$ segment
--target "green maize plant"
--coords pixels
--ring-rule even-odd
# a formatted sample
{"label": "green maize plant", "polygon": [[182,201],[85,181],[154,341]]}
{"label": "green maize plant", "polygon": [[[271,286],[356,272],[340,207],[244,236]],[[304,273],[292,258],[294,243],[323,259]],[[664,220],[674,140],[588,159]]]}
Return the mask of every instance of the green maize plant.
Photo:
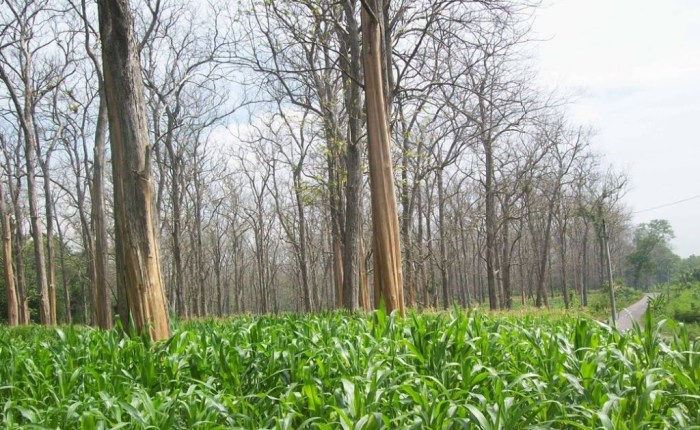
{"label": "green maize plant", "polygon": [[220,321],[200,321],[177,324],[169,340],[152,344],[147,338],[125,338],[117,332],[78,328],[0,328],[0,426],[7,429],[529,429],[700,429],[700,342],[691,340],[683,329],[675,338],[662,338],[659,326],[622,334],[589,318],[558,316],[491,316],[456,310],[439,315],[411,314],[404,319],[379,312],[372,315],[329,313],[309,315],[249,316]]}

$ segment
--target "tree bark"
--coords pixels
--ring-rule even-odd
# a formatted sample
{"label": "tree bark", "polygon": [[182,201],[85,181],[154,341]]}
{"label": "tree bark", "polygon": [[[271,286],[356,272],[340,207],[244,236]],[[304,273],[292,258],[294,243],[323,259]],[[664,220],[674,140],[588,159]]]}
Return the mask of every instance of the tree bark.
{"label": "tree bark", "polygon": [[148,131],[140,63],[134,35],[131,13],[127,0],[98,0],[98,7],[104,66],[105,91],[108,107],[114,182],[115,235],[118,245],[117,272],[123,273],[124,289],[131,318],[138,333],[147,331],[153,340],[169,338],[170,332],[162,281],[159,251],[154,223],[150,162],[151,149],[148,139]]}
{"label": "tree bark", "polygon": [[[482,131],[484,134],[482,141],[485,157],[485,180],[484,184],[485,200],[486,259],[487,281],[487,287],[489,299],[489,306],[491,310],[495,310],[499,309],[499,305],[497,293],[496,276],[496,216],[494,183],[493,144],[490,137],[486,131]],[[479,99],[481,112],[485,122],[484,102],[481,96]]]}
{"label": "tree bark", "polygon": [[447,264],[446,246],[447,238],[445,222],[445,193],[443,181],[443,169],[441,166],[437,171],[438,203],[438,216],[440,244],[439,250],[440,256],[440,267],[442,290],[443,306],[446,310],[449,306],[449,282],[450,282]]}
{"label": "tree bark", "polygon": [[8,326],[17,326],[19,323],[19,305],[14,278],[12,247],[12,230],[9,213],[7,211],[5,200],[4,191],[2,187],[2,179],[0,179],[0,219],[2,224],[3,246],[2,253],[3,251],[4,273],[7,301]]}
{"label": "tree bark", "polygon": [[104,205],[104,173],[106,137],[108,118],[104,89],[100,89],[100,98],[98,115],[95,133],[92,180],[91,215],[93,225],[94,243],[94,290],[96,325],[103,329],[112,329],[112,316],[111,301],[107,281],[107,249],[108,245]]}
{"label": "tree bark", "polygon": [[503,297],[502,304],[505,309],[512,309],[512,293],[511,278],[510,229],[509,231],[510,223],[507,215],[504,210],[504,218],[502,226],[502,242],[501,272],[503,291]]}
{"label": "tree bark", "polygon": [[582,305],[587,308],[588,305],[588,277],[589,271],[588,264],[588,237],[589,225],[587,220],[584,220],[585,226],[583,235],[582,246],[582,257],[581,280],[581,285]]}
{"label": "tree bark", "polygon": [[555,191],[555,195],[551,197],[549,205],[548,204],[547,218],[543,235],[543,243],[540,258],[538,262],[537,274],[538,278],[537,289],[536,307],[544,306],[549,308],[549,304],[546,292],[546,286],[547,266],[549,259],[549,254],[551,246],[551,227],[553,219],[554,205],[555,202],[558,198],[558,191]]}
{"label": "tree bark", "polygon": [[423,215],[422,192],[420,184],[418,184],[416,191],[417,219],[418,217],[417,232],[417,245],[419,264],[416,283],[422,295],[422,307],[424,308],[428,306],[428,294],[425,279],[425,260],[423,257]]}
{"label": "tree bark", "polygon": [[[16,285],[18,297],[19,313],[19,324],[30,324],[30,314],[28,304],[28,300],[26,288],[26,283],[24,259],[22,252],[24,243],[24,234],[22,222],[15,221],[14,229],[15,233],[12,241],[15,260]],[[14,210],[15,220],[22,220],[22,214],[21,207],[19,203],[19,179],[17,179],[17,185],[13,186],[11,181],[8,182]]]}
{"label": "tree bark", "polygon": [[59,248],[59,259],[61,267],[61,279],[64,291],[64,323],[69,325],[72,324],[71,299],[70,288],[68,281],[65,253],[65,246],[62,246],[65,242],[62,228],[60,222],[56,223],[59,242],[61,245]]}
{"label": "tree bark", "polygon": [[371,306],[368,275],[366,264],[366,258],[365,253],[364,240],[360,236],[358,253],[359,265],[359,282],[360,286],[359,293],[359,304],[361,309],[366,312],[371,312]]}
{"label": "tree bark", "polygon": [[306,226],[306,220],[304,206],[302,196],[302,191],[301,172],[299,167],[294,169],[293,176],[297,213],[298,217],[299,239],[299,262],[302,285],[302,292],[305,312],[311,312],[313,309],[313,304],[311,291],[309,283],[307,249]]}
{"label": "tree bark", "polygon": [[53,324],[57,324],[56,299],[55,253],[53,239],[54,218],[50,174],[50,150],[46,155],[46,159],[40,163],[43,176],[44,199],[45,205],[46,233],[46,259],[47,287],[49,302],[50,318]]}
{"label": "tree bark", "polygon": [[567,245],[566,241],[567,223],[564,219],[560,228],[560,250],[562,286],[562,290],[565,308],[565,309],[569,309],[571,305],[569,298],[566,261],[567,259]]}
{"label": "tree bark", "polygon": [[39,221],[38,206],[36,188],[36,152],[37,142],[33,135],[34,128],[32,119],[29,116],[24,118],[28,125],[29,132],[25,131],[25,149],[27,186],[29,205],[31,231],[36,267],[37,280],[39,292],[39,309],[40,323],[48,325],[55,324],[52,319],[50,294],[46,274],[46,262],[44,250],[44,238]]}
{"label": "tree bark", "polygon": [[344,0],[343,5],[346,24],[343,41],[346,55],[341,55],[341,65],[346,76],[343,80],[345,99],[345,104],[348,116],[348,139],[346,153],[346,173],[347,177],[346,188],[344,241],[343,258],[343,306],[352,311],[356,310],[359,306],[358,249],[358,240],[360,229],[360,188],[362,184],[360,133],[362,110],[360,94],[360,87],[358,83],[361,73],[360,62],[361,58],[359,26],[355,17],[357,0]]}
{"label": "tree bark", "polygon": [[404,314],[402,273],[397,209],[390,147],[391,143],[387,113],[387,100],[384,91],[382,44],[383,4],[377,0],[364,2],[362,9],[362,28],[366,107],[369,148],[369,162],[374,239],[377,266],[375,268],[375,288],[380,288],[388,313],[397,310],[400,315]]}

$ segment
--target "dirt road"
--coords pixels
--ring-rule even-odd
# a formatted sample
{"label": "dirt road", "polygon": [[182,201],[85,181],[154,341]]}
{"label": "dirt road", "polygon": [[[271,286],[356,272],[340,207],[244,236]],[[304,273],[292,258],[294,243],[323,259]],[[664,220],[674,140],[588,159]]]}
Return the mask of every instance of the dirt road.
{"label": "dirt road", "polygon": [[624,332],[629,331],[632,327],[632,321],[635,320],[640,324],[648,306],[648,299],[654,295],[652,294],[645,294],[643,298],[639,301],[620,312],[617,317],[617,327],[619,331]]}

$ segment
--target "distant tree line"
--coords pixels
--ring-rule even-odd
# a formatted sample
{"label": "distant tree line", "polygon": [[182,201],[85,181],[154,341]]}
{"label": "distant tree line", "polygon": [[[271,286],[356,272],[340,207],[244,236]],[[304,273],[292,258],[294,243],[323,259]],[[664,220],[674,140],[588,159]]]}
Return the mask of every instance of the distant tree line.
{"label": "distant tree line", "polygon": [[[654,221],[635,230],[622,202],[627,180],[591,149],[592,131],[566,118],[560,97],[537,88],[526,56],[535,4],[519,1],[300,0],[187,2],[171,0],[132,1],[134,49],[140,60],[148,143],[142,156],[151,177],[153,224],[160,257],[159,270],[169,311],[182,318],[290,311],[308,312],[339,308],[369,310],[379,304],[383,282],[401,281],[395,299],[409,308],[488,305],[492,309],[508,309],[516,300],[547,307],[552,296],[563,295],[567,307],[587,302],[587,292],[606,284],[603,226],[605,222],[615,276],[641,288],[672,276],[661,255],[671,230]],[[119,62],[103,56],[96,5],[86,0],[7,0],[0,5],[0,205],[3,239],[2,319],[24,324],[34,321],[49,324],[77,322],[109,327],[115,313],[126,314],[123,272],[115,264],[126,255],[119,239],[129,232],[115,203],[115,178],[135,172],[113,171],[115,134],[109,112],[105,71]],[[385,135],[392,140],[391,152],[368,155],[368,143]],[[380,194],[397,199],[393,207],[376,200]],[[377,117],[385,118],[386,127],[373,128]],[[390,173],[385,183],[374,172]]]}

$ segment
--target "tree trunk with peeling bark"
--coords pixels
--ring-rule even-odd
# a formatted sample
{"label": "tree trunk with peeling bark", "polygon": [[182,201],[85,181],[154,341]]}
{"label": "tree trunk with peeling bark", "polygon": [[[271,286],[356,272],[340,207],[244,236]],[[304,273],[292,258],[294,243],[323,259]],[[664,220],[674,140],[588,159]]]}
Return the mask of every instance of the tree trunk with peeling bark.
{"label": "tree trunk with peeling bark", "polygon": [[391,144],[387,111],[387,100],[384,89],[382,39],[384,18],[382,1],[372,0],[363,3],[361,18],[362,22],[363,57],[365,84],[365,96],[369,149],[369,163],[375,258],[375,287],[380,290],[388,313],[396,310],[403,316],[404,310],[402,287],[402,270],[398,220],[391,153],[390,148]]}
{"label": "tree trunk with peeling bark", "polygon": [[142,76],[130,9],[127,0],[99,0],[98,4],[100,33],[102,44],[105,90],[109,116],[114,184],[115,236],[117,244],[117,272],[123,274],[121,278],[131,319],[137,332],[141,333],[147,330],[154,341],[169,337],[170,332],[160,269],[159,254],[152,203],[151,176],[149,161],[151,150],[148,140],[148,130]]}

